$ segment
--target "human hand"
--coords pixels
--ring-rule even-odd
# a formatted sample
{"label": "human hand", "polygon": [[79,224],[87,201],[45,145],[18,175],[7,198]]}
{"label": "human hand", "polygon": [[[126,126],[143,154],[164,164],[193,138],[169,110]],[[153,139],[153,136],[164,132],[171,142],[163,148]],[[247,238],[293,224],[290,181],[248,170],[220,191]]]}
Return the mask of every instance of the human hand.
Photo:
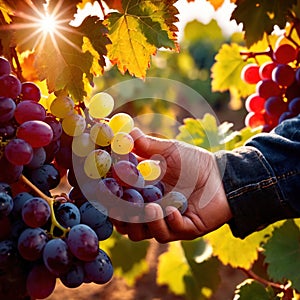
{"label": "human hand", "polygon": [[112,220],[117,230],[123,234],[127,234],[131,240],[136,241],[145,239],[154,238],[159,242],[164,243],[176,240],[190,240],[196,238],[216,229],[228,221],[232,216],[223,187],[221,177],[214,155],[210,152],[204,149],[187,144],[179,141],[156,138],[143,134],[139,129],[135,128],[131,134],[135,141],[135,153],[142,158],[160,157],[162,168],[165,172],[162,180],[166,186],[167,192],[171,190],[177,190],[184,194],[188,199],[188,207],[186,211],[182,216],[176,208],[170,206],[165,209],[166,215],[164,213],[160,205],[156,203],[150,203],[145,206],[145,219],[141,221],[138,216],[132,218],[132,222],[125,222],[121,220]]}

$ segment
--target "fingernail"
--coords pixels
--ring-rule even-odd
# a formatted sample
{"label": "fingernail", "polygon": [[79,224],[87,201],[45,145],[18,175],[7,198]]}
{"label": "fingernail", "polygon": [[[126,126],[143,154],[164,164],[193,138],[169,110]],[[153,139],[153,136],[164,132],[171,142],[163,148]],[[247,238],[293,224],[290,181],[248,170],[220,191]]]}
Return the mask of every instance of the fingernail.
{"label": "fingernail", "polygon": [[168,220],[172,221],[174,218],[174,214],[173,214],[176,209],[177,208],[175,208],[171,206],[167,206],[165,209],[166,215]]}
{"label": "fingernail", "polygon": [[157,213],[155,207],[152,207],[152,205],[149,205],[145,207],[146,222],[147,221],[152,221],[156,219],[157,217]]}

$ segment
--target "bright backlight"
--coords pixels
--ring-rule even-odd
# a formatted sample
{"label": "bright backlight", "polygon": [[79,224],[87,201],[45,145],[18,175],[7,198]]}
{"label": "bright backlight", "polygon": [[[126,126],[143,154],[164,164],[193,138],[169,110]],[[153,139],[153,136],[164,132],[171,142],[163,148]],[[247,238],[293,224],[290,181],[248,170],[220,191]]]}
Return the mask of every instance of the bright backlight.
{"label": "bright backlight", "polygon": [[46,16],[40,20],[41,30],[43,32],[47,34],[53,34],[56,30],[56,20],[51,16],[48,15]]}

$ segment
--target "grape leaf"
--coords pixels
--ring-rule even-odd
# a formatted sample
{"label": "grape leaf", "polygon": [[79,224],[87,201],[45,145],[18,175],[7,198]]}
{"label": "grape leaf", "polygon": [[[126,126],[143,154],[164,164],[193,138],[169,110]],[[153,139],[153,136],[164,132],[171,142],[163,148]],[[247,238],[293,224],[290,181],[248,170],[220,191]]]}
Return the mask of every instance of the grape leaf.
{"label": "grape leaf", "polygon": [[112,63],[117,65],[122,74],[127,71],[132,75],[142,78],[146,77],[146,72],[149,67],[151,56],[155,54],[157,48],[163,47],[172,49],[176,49],[176,34],[177,28],[173,23],[179,20],[174,16],[178,13],[177,9],[173,6],[173,1],[123,0],[122,2],[124,13],[114,12],[108,15],[108,19],[109,37],[112,42],[108,47],[108,57]]}
{"label": "grape leaf", "polygon": [[260,300],[274,300],[278,299],[279,300],[279,298],[275,298],[274,293],[272,289],[265,288],[262,284],[254,280],[250,279],[246,279],[246,280],[241,283],[241,284],[237,286],[237,290],[235,292],[236,295],[238,295],[238,299],[241,300],[247,300],[251,299]]}
{"label": "grape leaf", "polygon": [[281,28],[285,28],[287,20],[286,17],[288,11],[292,9],[293,5],[297,3],[297,0],[285,0],[287,1],[277,0],[272,1],[266,0],[260,0],[256,1],[248,0],[237,0],[237,5],[235,9],[232,14],[231,18],[236,20],[238,24],[239,23],[243,23],[243,28],[245,32],[245,36],[246,44],[249,47],[258,41],[263,38],[264,33],[270,34],[274,30],[274,25],[277,25]]}
{"label": "grape leaf", "polygon": [[186,293],[187,299],[193,300],[195,299],[195,295],[199,295],[199,299],[206,298],[204,294],[205,291],[211,293],[216,290],[220,282],[220,277],[217,270],[220,266],[220,261],[213,257],[211,257],[212,253],[211,247],[205,242],[203,238],[199,238],[191,241],[182,241],[181,244],[184,251],[185,256],[187,260],[191,270],[191,276],[187,276],[184,278],[186,286]]}
{"label": "grape leaf", "polygon": [[261,231],[252,234],[248,236],[244,239],[235,238],[232,234],[228,225],[225,225],[213,232],[212,232],[205,236],[205,240],[209,242],[213,248],[213,252],[220,260],[225,265],[229,264],[233,267],[241,267],[247,269],[249,269],[254,261],[258,258],[258,250],[263,242],[269,237],[273,230],[275,225],[269,226]]}
{"label": "grape leaf", "polygon": [[186,295],[187,299],[200,300],[207,299],[205,292],[210,291],[216,288],[220,278],[216,275],[220,264],[217,260],[211,257],[210,247],[201,239],[188,242],[173,242],[169,244],[168,250],[159,256],[157,271],[157,283],[162,285],[166,284],[173,293],[179,295]]}
{"label": "grape leaf", "polygon": [[181,295],[185,293],[185,287],[183,279],[185,276],[190,275],[190,270],[185,258],[183,250],[179,242],[173,242],[169,244],[168,251],[160,255],[158,260],[157,275],[157,283],[162,285],[167,284],[171,291],[177,295]]}
{"label": "grape leaf", "polygon": [[13,14],[12,13],[10,6],[7,5],[6,1],[0,0],[0,20],[1,20],[5,21],[2,23],[10,23],[11,21],[11,17],[9,16]]}
{"label": "grape leaf", "polygon": [[216,61],[212,68],[212,91],[217,92],[215,91],[223,92],[231,89],[232,88],[236,88],[241,97],[245,97],[254,92],[255,90],[255,85],[246,84],[241,78],[241,72],[243,68],[248,62],[245,62],[239,52],[243,49],[237,44],[234,43],[230,45],[225,44],[221,47],[218,53],[215,57]]}
{"label": "grape leaf", "polygon": [[269,275],[272,279],[277,280],[281,282],[285,282],[287,280],[291,280],[293,285],[298,291],[300,288],[300,275],[299,271],[300,265],[300,247],[299,243],[300,235],[300,230],[293,220],[287,220],[282,226],[278,228],[274,231],[272,236],[264,246],[265,252],[265,262],[268,263],[268,267],[267,271]]}
{"label": "grape leaf", "polygon": [[143,274],[149,270],[149,266],[146,260],[146,256],[149,246],[149,241],[131,242],[127,237],[123,236],[116,232],[114,232],[112,236],[107,240],[111,241],[103,241],[106,245],[105,250],[108,252],[111,259],[114,267],[114,271],[115,275],[118,275],[125,279],[127,284],[131,286],[135,283],[136,279]]}
{"label": "grape leaf", "polygon": [[210,151],[217,151],[223,149],[224,146],[222,142],[226,135],[230,134],[230,129],[233,124],[225,122],[218,127],[216,118],[213,115],[206,113],[202,119],[188,118],[184,119],[184,124],[179,127],[179,133],[176,137],[176,139],[189,143],[196,146],[202,147]]}

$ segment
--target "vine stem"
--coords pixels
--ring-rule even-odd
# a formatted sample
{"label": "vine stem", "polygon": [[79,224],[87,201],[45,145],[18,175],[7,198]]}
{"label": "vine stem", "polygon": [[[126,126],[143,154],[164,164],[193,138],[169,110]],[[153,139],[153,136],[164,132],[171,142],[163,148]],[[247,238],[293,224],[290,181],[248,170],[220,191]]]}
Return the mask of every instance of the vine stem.
{"label": "vine stem", "polygon": [[238,268],[241,270],[249,277],[265,285],[266,286],[270,286],[280,290],[285,291],[290,288],[290,283],[287,283],[286,285],[273,282],[261,277],[255,273],[251,270],[249,270],[242,268]]}
{"label": "vine stem", "polygon": [[37,196],[43,199],[49,204],[51,213],[51,221],[50,234],[55,237],[54,232],[55,228],[61,229],[62,233],[61,237],[65,237],[67,233],[68,233],[70,229],[66,228],[59,224],[59,223],[56,218],[54,209],[54,205],[55,199],[46,195],[39,189],[27,178],[22,174],[21,175],[19,180],[24,184],[30,188]]}

